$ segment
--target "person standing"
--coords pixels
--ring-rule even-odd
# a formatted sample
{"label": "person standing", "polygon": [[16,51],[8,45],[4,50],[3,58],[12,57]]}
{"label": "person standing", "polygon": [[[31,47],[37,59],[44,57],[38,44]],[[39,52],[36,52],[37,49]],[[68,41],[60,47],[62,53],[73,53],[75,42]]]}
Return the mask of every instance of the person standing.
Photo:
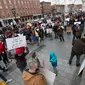
{"label": "person standing", "polygon": [[4,43],[1,41],[0,42],[0,55],[2,58],[5,65],[7,66],[7,63],[9,63],[9,61],[7,57],[7,54],[5,50],[6,50]]}
{"label": "person standing", "polygon": [[76,38],[76,25],[73,25],[72,28],[73,37],[72,41],[74,41]]}
{"label": "person standing", "polygon": [[32,56],[32,60],[36,60],[40,68],[40,65],[41,67],[40,62],[38,58],[40,56],[36,53],[38,52],[34,52]]}
{"label": "person standing", "polygon": [[56,66],[57,68],[57,57],[54,52],[51,52],[50,55],[50,61],[52,65],[54,72],[56,75],[57,77],[58,72]]}
{"label": "person standing", "polygon": [[76,54],[77,61],[76,59],[76,65],[77,67],[80,66],[80,56],[83,54],[85,54],[85,38],[81,38],[83,39],[76,40],[72,43],[73,47],[72,48],[71,55],[69,61],[69,65],[73,64],[72,63],[72,60]]}
{"label": "person standing", "polygon": [[28,48],[26,47],[21,47],[16,49],[16,53],[14,57],[10,57],[11,59],[15,59],[16,60],[16,64],[20,71],[23,72],[26,68],[27,64],[25,56],[26,58],[26,56],[29,52]]}
{"label": "person standing", "polygon": [[81,38],[82,31],[79,25],[77,23],[76,28],[76,38],[79,39]]}
{"label": "person standing", "polygon": [[[27,65],[26,58],[25,59],[26,56],[29,52],[28,48],[22,47],[16,49],[16,53],[15,57],[17,66],[20,70],[22,72],[25,70]],[[26,49],[26,53],[25,51]]]}
{"label": "person standing", "polygon": [[31,61],[29,64],[29,69],[25,70],[23,73],[23,77],[24,85],[47,85],[47,82],[45,76],[38,72],[41,72],[39,70],[39,66],[37,62],[35,61]]}
{"label": "person standing", "polygon": [[63,29],[60,25],[58,29],[59,30],[57,30],[59,38],[60,38],[60,42],[62,42],[63,41],[64,43],[63,31]]}
{"label": "person standing", "polygon": [[55,37],[55,39],[59,37],[57,35],[58,25],[55,24],[53,28],[54,33]]}

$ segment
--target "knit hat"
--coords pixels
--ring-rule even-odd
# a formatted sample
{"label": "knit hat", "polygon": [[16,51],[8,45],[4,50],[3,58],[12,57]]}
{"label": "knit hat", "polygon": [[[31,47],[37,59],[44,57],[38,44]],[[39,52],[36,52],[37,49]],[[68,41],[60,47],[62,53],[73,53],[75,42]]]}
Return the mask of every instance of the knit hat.
{"label": "knit hat", "polygon": [[25,49],[24,47],[21,47],[16,49],[16,54],[24,53]]}

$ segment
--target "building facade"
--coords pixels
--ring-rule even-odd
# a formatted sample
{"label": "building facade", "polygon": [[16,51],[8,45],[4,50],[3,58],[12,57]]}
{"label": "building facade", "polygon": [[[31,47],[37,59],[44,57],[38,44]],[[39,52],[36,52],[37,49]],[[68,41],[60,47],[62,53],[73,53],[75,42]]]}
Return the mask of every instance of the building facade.
{"label": "building facade", "polygon": [[82,0],[82,9],[85,13],[85,0]]}
{"label": "building facade", "polygon": [[83,9],[82,8],[82,4],[70,4],[68,5],[69,11],[75,11]]}
{"label": "building facade", "polygon": [[40,15],[41,13],[40,0],[0,0],[0,18],[4,19],[5,18],[10,18],[17,17],[15,18],[20,17],[23,19],[28,19],[30,15],[31,16],[35,15],[34,16],[36,15]]}
{"label": "building facade", "polygon": [[42,14],[45,14],[43,15],[47,14],[51,14],[51,2],[43,2],[45,1],[41,2],[41,8]]}
{"label": "building facade", "polygon": [[52,5],[51,9],[52,7],[52,11],[56,11],[56,13],[63,13],[64,11],[64,7],[66,6],[62,5],[58,5],[54,4],[56,5]]}

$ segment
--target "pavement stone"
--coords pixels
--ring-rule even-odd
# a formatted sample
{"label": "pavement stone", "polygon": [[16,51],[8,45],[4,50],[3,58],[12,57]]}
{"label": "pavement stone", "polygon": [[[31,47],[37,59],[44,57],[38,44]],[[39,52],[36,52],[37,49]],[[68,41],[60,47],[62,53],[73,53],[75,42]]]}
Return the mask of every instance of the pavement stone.
{"label": "pavement stone", "polygon": [[[27,56],[27,62],[28,64],[31,59],[32,58],[30,58],[33,52],[36,51],[40,54],[40,57],[39,58],[42,65],[42,61],[44,58],[45,64],[45,68],[48,69],[53,72],[52,66],[51,65],[49,61],[49,55],[51,51],[54,51],[58,57],[58,68],[57,66],[58,72],[58,76],[55,78],[54,85],[80,85],[81,79],[82,78],[77,75],[79,68],[76,68],[76,62],[75,64],[76,58],[76,56],[73,60],[73,62],[71,66],[68,65],[68,63],[71,51],[72,45],[71,46],[72,42],[72,35],[70,36],[66,36],[68,35],[64,34],[65,38],[65,42],[60,42],[59,39],[48,40],[50,39],[46,38],[48,39],[45,39],[44,44],[44,46],[41,46],[39,49],[38,46],[29,45],[28,48],[29,46],[29,50],[31,50],[30,53],[31,54]],[[22,77],[22,73],[20,72],[18,68],[17,69],[15,64],[13,64],[8,68],[12,71],[8,71],[10,72],[6,73],[6,76],[8,79],[11,78],[13,79],[13,81],[7,85],[23,85]],[[14,70],[13,68],[14,66]],[[28,69],[28,66],[27,67]]]}

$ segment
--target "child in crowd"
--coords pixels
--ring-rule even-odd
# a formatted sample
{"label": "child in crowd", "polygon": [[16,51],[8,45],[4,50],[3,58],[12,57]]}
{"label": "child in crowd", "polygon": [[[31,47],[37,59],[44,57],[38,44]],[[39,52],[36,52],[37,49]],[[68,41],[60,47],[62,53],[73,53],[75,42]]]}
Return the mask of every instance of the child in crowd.
{"label": "child in crowd", "polygon": [[38,58],[39,56],[40,55],[36,52],[34,52],[32,56],[32,60],[36,60],[40,68],[41,67],[42,67]]}
{"label": "child in crowd", "polygon": [[57,57],[54,52],[51,52],[50,55],[50,61],[52,65],[54,72],[56,75],[57,77],[57,67],[56,69],[57,65]]}

